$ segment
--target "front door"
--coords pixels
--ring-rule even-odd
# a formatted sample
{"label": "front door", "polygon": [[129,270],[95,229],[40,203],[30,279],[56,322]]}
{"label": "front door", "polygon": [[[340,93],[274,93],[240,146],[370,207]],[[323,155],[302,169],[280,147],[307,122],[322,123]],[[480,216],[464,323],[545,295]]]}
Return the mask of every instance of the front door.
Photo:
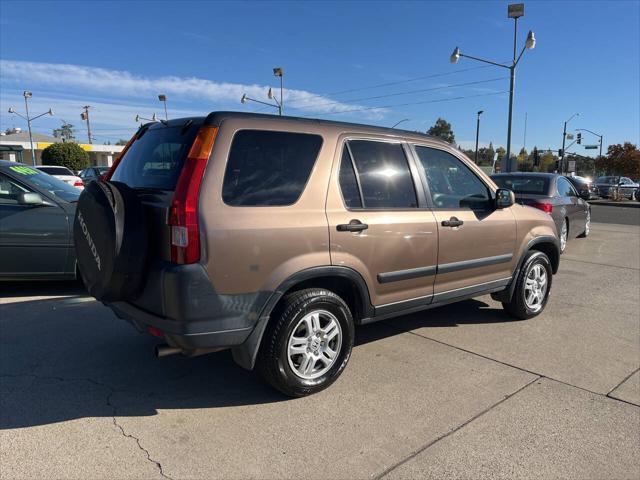
{"label": "front door", "polygon": [[517,261],[513,255],[516,242],[516,221],[510,209],[496,209],[489,188],[473,170],[451,152],[434,146],[415,145],[414,149],[427,187],[427,194],[431,201],[439,232],[438,267],[434,292],[434,301],[442,301],[506,283],[511,276]]}
{"label": "front door", "polygon": [[20,202],[20,194],[33,191],[26,186],[3,174],[0,174],[0,276],[14,276],[55,275],[64,273],[70,246],[68,218],[66,213],[60,206],[49,203],[41,205],[25,205]]}
{"label": "front door", "polygon": [[331,260],[333,265],[346,266],[358,272],[367,284],[373,305],[377,307],[385,305],[395,308],[410,307],[429,303],[433,294],[437,257],[437,227],[434,215],[424,204],[424,195],[419,203],[416,186],[417,168],[411,162],[408,147],[401,142],[376,139],[359,138],[339,142],[340,147],[331,178],[326,209],[329,226]]}

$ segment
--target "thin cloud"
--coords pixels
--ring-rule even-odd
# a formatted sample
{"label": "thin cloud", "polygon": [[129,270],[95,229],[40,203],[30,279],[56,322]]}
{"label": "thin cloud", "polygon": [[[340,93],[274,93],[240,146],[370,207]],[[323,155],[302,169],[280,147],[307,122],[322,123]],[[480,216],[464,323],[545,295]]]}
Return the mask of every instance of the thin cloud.
{"label": "thin cloud", "polygon": [[[263,101],[269,86],[254,84],[243,84],[224,82],[216,82],[202,78],[169,76],[159,77],[149,77],[137,75],[124,71],[76,65],[0,60],[0,80],[14,84],[35,85],[80,89],[92,92],[107,92],[111,95],[118,95],[124,97],[138,97],[163,93],[185,100],[206,100],[219,103],[238,103],[243,94]],[[296,110],[321,114],[332,114],[349,111],[363,107],[363,105],[335,102],[331,98],[303,90],[285,89],[285,107],[288,103],[301,105]],[[367,116],[374,119],[381,119],[387,110],[381,108],[368,111]]]}

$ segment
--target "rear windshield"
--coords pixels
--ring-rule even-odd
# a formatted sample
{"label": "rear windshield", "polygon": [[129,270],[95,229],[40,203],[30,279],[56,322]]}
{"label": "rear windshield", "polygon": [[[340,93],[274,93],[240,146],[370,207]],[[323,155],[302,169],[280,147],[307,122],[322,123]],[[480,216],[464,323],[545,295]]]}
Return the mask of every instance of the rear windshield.
{"label": "rear windshield", "polygon": [[38,169],[51,175],[68,175],[72,176],[75,174],[68,169],[68,168],[60,166],[41,166],[43,167],[38,167]]}
{"label": "rear windshield", "polygon": [[544,195],[548,194],[549,184],[549,177],[529,176],[491,176],[492,179],[499,187],[509,189],[516,193],[525,194],[540,194]]}
{"label": "rear windshield", "polygon": [[596,183],[602,184],[613,185],[617,185],[620,177],[612,176],[606,176],[604,177],[599,177],[596,181]]}
{"label": "rear windshield", "polygon": [[142,132],[140,138],[133,142],[121,160],[110,180],[122,182],[133,188],[149,188],[163,190],[174,190],[185,160],[195,138],[198,128],[196,124],[189,124],[185,126],[169,126],[159,125],[151,127],[147,130]]}

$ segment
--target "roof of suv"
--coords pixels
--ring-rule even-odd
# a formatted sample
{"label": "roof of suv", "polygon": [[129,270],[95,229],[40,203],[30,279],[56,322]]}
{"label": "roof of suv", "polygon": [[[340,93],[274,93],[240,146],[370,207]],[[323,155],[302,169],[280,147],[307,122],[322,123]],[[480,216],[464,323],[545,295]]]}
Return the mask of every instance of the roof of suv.
{"label": "roof of suv", "polygon": [[[218,125],[223,121],[227,119],[261,119],[271,123],[279,123],[300,122],[322,127],[332,130],[347,130],[371,133],[376,133],[390,135],[402,135],[406,137],[411,137],[417,140],[425,139],[451,147],[455,147],[441,138],[418,132],[370,125],[310,118],[241,112],[227,111],[217,111],[209,113],[206,117],[189,117],[157,122],[158,125],[163,124],[171,126],[180,125],[189,120],[201,122],[207,125]],[[156,123],[142,125],[151,129]]]}

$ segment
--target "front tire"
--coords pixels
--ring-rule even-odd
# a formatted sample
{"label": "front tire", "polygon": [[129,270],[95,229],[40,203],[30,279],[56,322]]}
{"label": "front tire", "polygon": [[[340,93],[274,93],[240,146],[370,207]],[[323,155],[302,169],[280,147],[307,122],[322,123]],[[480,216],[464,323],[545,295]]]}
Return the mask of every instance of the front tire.
{"label": "front tire", "polygon": [[527,255],[517,278],[514,292],[510,302],[503,302],[502,305],[506,312],[516,318],[524,320],[537,316],[544,310],[550,293],[552,282],[552,270],[550,262],[546,254],[539,251],[530,251]]}
{"label": "front tire", "polygon": [[263,338],[258,357],[258,370],[265,381],[286,395],[293,397],[300,397],[316,393],[328,387],[341,375],[349,360],[354,340],[354,325],[351,313],[347,305],[339,296],[327,290],[318,288],[311,288],[291,293],[285,297],[275,316],[269,324]]}

